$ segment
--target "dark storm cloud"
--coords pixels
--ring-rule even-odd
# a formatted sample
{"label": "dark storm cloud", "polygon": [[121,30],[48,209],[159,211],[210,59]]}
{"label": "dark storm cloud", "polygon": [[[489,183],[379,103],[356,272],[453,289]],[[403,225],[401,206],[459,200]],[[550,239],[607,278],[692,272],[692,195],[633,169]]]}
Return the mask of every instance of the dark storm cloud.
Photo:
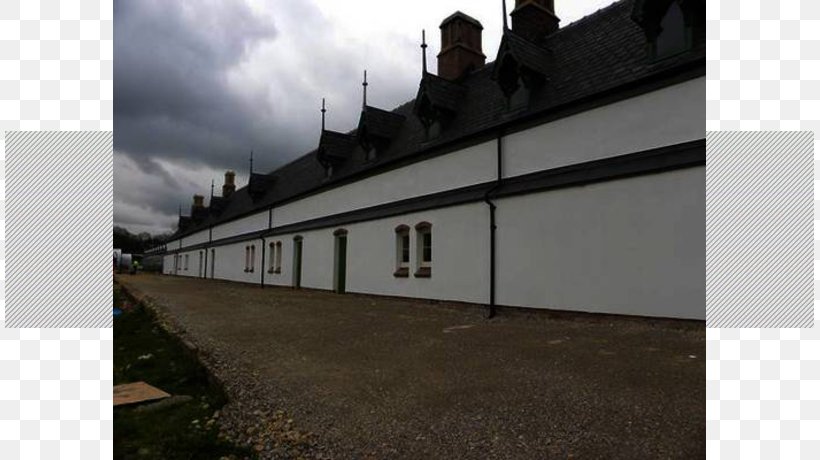
{"label": "dark storm cloud", "polygon": [[249,151],[254,149],[256,170],[270,170],[314,148],[319,132],[318,100],[325,95],[329,102],[328,127],[347,131],[355,126],[361,101],[360,72],[369,61],[379,64],[377,69],[371,68],[371,92],[374,102],[389,109],[411,97],[416,81],[414,43],[397,37],[399,47],[409,53],[408,59],[389,60],[398,54],[367,56],[368,44],[354,40],[336,40],[337,31],[312,1],[262,3],[261,11],[242,1],[189,1],[133,0],[115,2],[114,116],[115,138],[115,224],[164,232],[174,224],[180,203],[186,213],[193,193],[207,194],[212,178],[219,194],[223,170],[234,169],[239,173],[238,182],[243,185]]}
{"label": "dark storm cloud", "polygon": [[116,134],[115,148],[137,157],[158,156],[193,160],[215,165],[225,164],[224,156],[254,143],[272,142],[253,131],[252,114],[236,99],[232,98],[227,86],[227,72],[239,63],[256,44],[275,37],[276,31],[270,19],[255,16],[248,6],[239,2],[202,2],[143,0],[115,3],[114,118]]}

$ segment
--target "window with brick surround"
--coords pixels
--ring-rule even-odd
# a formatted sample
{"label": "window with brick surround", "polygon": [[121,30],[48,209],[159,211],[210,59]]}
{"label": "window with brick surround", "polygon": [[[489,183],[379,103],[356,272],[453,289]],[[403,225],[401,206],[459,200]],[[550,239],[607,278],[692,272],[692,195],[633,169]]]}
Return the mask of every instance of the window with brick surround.
{"label": "window with brick surround", "polygon": [[431,276],[433,247],[432,244],[432,225],[428,222],[423,222],[416,225],[416,268],[415,277],[425,278]]}
{"label": "window with brick surround", "polygon": [[396,264],[394,276],[399,277],[406,277],[409,275],[410,253],[410,228],[406,225],[401,225],[395,228],[396,260]]}

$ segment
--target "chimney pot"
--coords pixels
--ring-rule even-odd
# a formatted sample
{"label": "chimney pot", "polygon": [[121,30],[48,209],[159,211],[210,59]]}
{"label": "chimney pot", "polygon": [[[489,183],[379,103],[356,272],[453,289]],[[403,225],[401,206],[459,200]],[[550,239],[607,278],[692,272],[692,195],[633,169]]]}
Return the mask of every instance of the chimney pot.
{"label": "chimney pot", "polygon": [[193,207],[196,208],[204,208],[204,196],[197,194],[193,196]]}
{"label": "chimney pot", "polygon": [[481,68],[485,63],[486,58],[482,50],[482,33],[483,27],[479,21],[461,12],[457,11],[442,22],[440,26],[441,32],[441,51],[438,56],[438,74],[443,78],[451,80],[458,79],[470,71]]}
{"label": "chimney pot", "polygon": [[512,30],[519,35],[533,42],[538,42],[547,36],[555,32],[559,29],[559,25],[560,19],[555,15],[554,0],[516,0],[516,5],[511,14],[512,20]]}

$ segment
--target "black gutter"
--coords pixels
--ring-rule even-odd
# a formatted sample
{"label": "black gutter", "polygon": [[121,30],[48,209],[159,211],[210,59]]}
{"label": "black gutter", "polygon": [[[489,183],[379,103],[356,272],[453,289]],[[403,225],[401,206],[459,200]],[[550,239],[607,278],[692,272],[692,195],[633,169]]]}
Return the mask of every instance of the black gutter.
{"label": "black gutter", "polygon": [[502,157],[503,151],[502,147],[503,137],[503,131],[500,131],[497,137],[497,177],[495,185],[486,192],[484,196],[484,202],[488,205],[490,213],[490,278],[489,308],[487,314],[487,319],[492,319],[496,313],[496,231],[497,227],[496,222],[496,205],[491,199],[492,195],[501,187],[502,179]]}
{"label": "black gutter", "polygon": [[261,260],[260,269],[260,277],[261,275],[260,286],[262,288],[264,288],[265,263],[265,251],[266,241],[264,237],[261,238],[262,244]]}

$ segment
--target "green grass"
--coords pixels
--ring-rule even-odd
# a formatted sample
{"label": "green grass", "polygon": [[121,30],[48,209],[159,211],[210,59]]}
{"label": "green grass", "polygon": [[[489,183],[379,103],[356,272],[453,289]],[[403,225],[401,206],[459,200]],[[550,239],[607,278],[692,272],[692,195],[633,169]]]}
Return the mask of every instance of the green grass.
{"label": "green grass", "polygon": [[[181,404],[148,412],[135,411],[136,406],[119,407],[114,410],[114,459],[218,459],[224,456],[235,458],[253,457],[251,452],[218,439],[216,426],[206,427],[207,420],[226,403],[226,397],[219,387],[211,382],[207,373],[193,354],[186,349],[176,337],[166,332],[157,324],[149,311],[138,304],[114,320],[114,384],[144,381],[172,395],[188,395],[194,399]],[[118,307],[128,300],[115,285],[114,302]]]}

